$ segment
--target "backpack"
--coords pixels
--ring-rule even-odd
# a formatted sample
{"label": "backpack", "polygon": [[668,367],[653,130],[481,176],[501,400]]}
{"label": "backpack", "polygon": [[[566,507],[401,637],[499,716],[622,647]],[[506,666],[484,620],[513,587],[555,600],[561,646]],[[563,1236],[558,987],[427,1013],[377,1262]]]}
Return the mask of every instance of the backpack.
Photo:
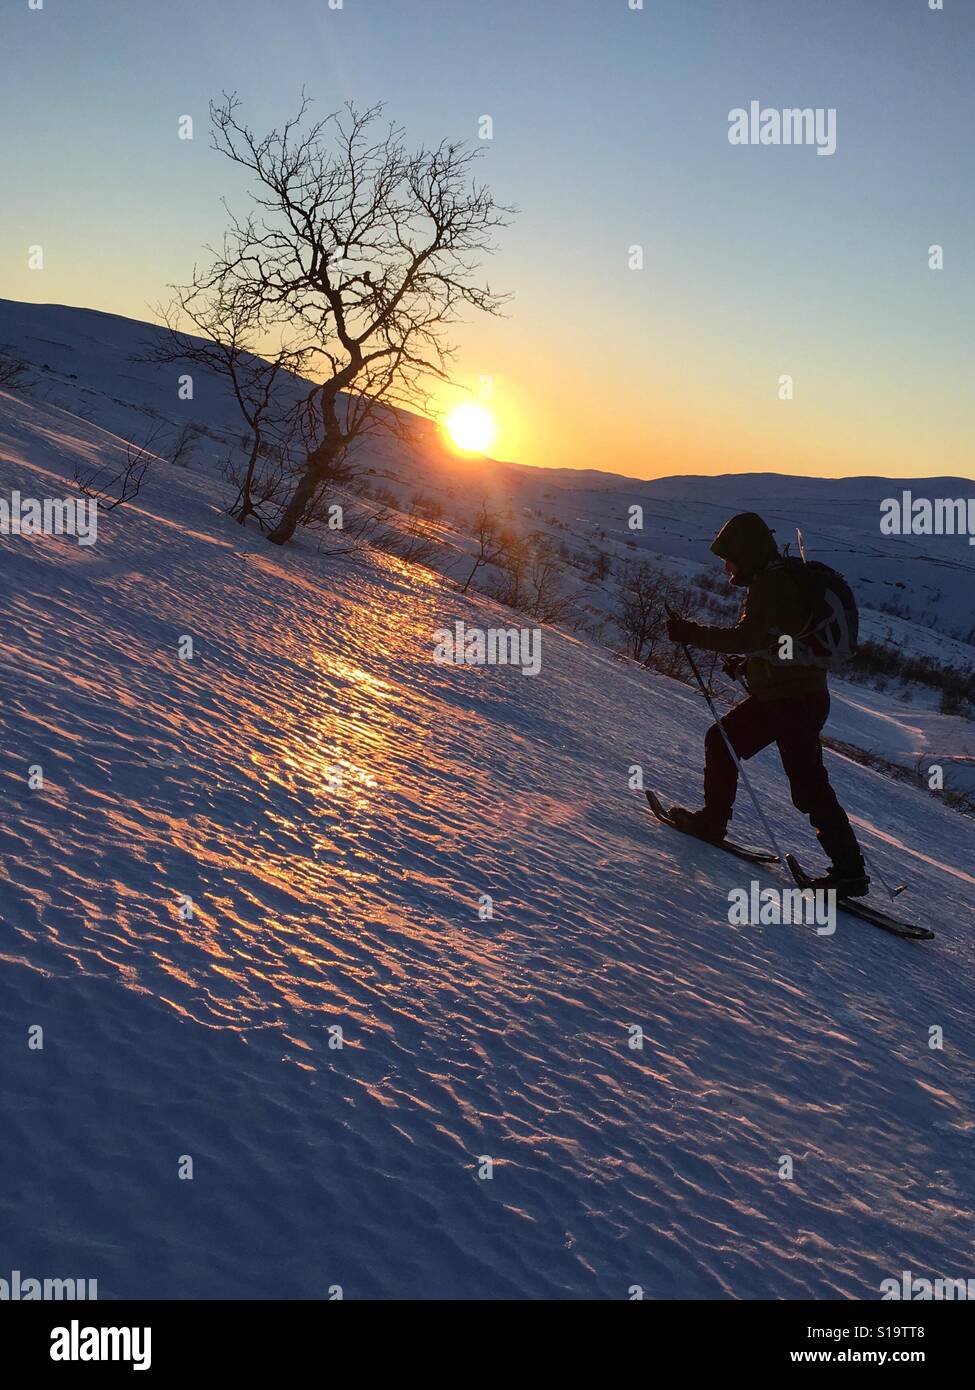
{"label": "backpack", "polygon": [[785,556],[769,568],[781,568],[791,578],[811,609],[810,620],[795,637],[795,660],[798,664],[827,665],[847,659],[856,653],[858,642],[859,614],[855,597],[847,581],[834,569],[820,561],[809,561],[797,556]]}

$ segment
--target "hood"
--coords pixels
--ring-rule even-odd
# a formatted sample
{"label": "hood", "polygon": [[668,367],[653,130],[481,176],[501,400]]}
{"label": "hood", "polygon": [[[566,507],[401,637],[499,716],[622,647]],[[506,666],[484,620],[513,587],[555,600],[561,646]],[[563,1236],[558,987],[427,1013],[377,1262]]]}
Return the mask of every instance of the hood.
{"label": "hood", "polygon": [[773,533],[761,517],[753,512],[739,514],[731,518],[718,533],[710,548],[713,553],[723,560],[734,561],[743,579],[749,577],[776,559],[779,553]]}

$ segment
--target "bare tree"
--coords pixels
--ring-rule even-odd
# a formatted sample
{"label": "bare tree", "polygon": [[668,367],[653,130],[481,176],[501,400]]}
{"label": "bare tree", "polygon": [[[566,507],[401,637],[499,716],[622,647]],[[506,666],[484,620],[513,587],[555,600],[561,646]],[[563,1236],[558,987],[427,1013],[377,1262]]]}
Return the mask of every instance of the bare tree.
{"label": "bare tree", "polygon": [[0,388],[7,390],[16,390],[21,389],[26,385],[30,370],[30,364],[24,359],[14,354],[14,350],[8,346],[0,349]]}
{"label": "bare tree", "polygon": [[591,577],[592,582],[601,582],[608,578],[612,571],[612,568],[609,557],[605,551],[597,550],[593,566]]}
{"label": "bare tree", "polygon": [[478,545],[478,549],[473,566],[461,589],[461,593],[466,593],[479,569],[486,564],[496,564],[515,538],[502,527],[499,517],[489,509],[486,499],[482,499],[479,512],[473,523],[473,535]]}
{"label": "bare tree", "polygon": [[442,520],[444,515],[444,507],[440,501],[417,490],[411,497],[411,510],[431,522],[438,522]]}
{"label": "bare tree", "polygon": [[214,148],[255,177],[254,208],[244,219],[234,217],[208,274],[194,278],[194,288],[247,303],[263,316],[271,316],[313,348],[315,382],[298,417],[304,453],[303,467],[287,507],[268,538],[279,544],[290,539],[319,490],[349,478],[347,452],[352,441],[373,430],[404,431],[410,427],[397,408],[428,411],[430,384],[449,379],[448,364],[453,351],[444,334],[465,306],[497,314],[504,300],[476,279],[480,257],[493,249],[492,234],[508,214],[473,177],[472,166],[478,152],[450,142],[409,152],[400,127],[377,128],[381,107],[360,111],[351,105],[308,126],[309,100],[303,96],[297,114],[280,129],[260,137],[239,119],[238,96],[226,94],[211,106]]}
{"label": "bare tree", "polygon": [[561,620],[576,602],[579,595],[566,592],[563,587],[563,571],[555,544],[545,536],[530,539],[528,546],[526,576],[528,589],[527,612],[538,621],[552,623]]}
{"label": "bare tree", "polygon": [[665,603],[669,590],[665,576],[646,561],[629,563],[624,572],[621,585],[621,598],[618,623],[628,640],[628,653],[635,659],[649,664],[653,657],[654,650],[666,623]]}
{"label": "bare tree", "polygon": [[430,530],[427,520],[414,504],[403,516],[401,525],[387,529],[375,542],[378,547],[410,563],[428,566],[442,548],[438,538]]}
{"label": "bare tree", "polygon": [[554,544],[544,535],[520,537],[506,531],[503,536],[502,547],[494,562],[500,572],[500,580],[493,590],[494,596],[507,605],[541,622],[555,622],[561,620],[577,600],[579,595],[565,592],[562,583],[562,569],[558,552]]}
{"label": "bare tree", "polygon": [[[248,429],[243,442],[248,455],[242,468],[232,456],[226,461],[225,474],[238,490],[228,510],[243,525],[252,514],[264,528],[277,519],[273,503],[282,504],[286,469],[280,439],[290,432],[298,396],[292,382],[305,365],[309,350],[298,341],[279,339],[276,350],[266,357],[257,351],[274,327],[257,302],[236,291],[232,283],[220,281],[206,288],[195,284],[177,289],[176,300],[158,310],[165,325],[165,336],[150,343],[140,360],[169,364],[197,365],[227,379]],[[202,337],[188,334],[180,325],[188,321]]]}
{"label": "bare tree", "polygon": [[84,495],[94,498],[104,510],[109,511],[132,500],[138,496],[151,465],[160,459],[154,448],[159,437],[161,426],[156,424],[141,446],[128,441],[125,446],[126,462],[113,474],[100,465],[85,467],[80,462],[75,464],[73,474],[74,483]]}
{"label": "bare tree", "polygon": [[227,512],[243,525],[252,514],[264,530],[274,523],[284,506],[293,477],[293,472],[286,449],[265,439],[263,428],[259,427],[255,433],[244,437],[243,446],[249,453],[243,468],[238,457],[231,452],[223,462],[223,476],[237,490]]}
{"label": "bare tree", "polygon": [[188,467],[193,454],[194,448],[201,438],[201,432],[198,426],[186,423],[178,432],[167,450],[167,461],[175,466]]}
{"label": "bare tree", "polygon": [[[339,546],[329,545],[326,550],[329,557],[359,554],[368,550],[372,544],[379,549],[389,549],[385,542],[393,530],[391,523],[393,514],[389,507],[381,505],[360,505],[356,508],[343,507],[343,522],[340,532],[343,544]],[[335,536],[335,530],[323,524],[320,528],[324,535]],[[320,552],[326,549],[320,538],[318,548]]]}
{"label": "bare tree", "polygon": [[488,591],[499,601],[514,609],[522,610],[527,607],[527,573],[529,561],[529,548],[527,540],[507,529],[499,537],[500,544],[492,563],[499,572],[498,582]]}

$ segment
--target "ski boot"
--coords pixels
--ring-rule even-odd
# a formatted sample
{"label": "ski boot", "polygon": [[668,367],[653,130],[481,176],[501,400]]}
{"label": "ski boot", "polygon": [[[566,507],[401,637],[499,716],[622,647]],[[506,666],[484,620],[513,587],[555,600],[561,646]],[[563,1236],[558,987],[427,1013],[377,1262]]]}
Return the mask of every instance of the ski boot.
{"label": "ski boot", "polygon": [[866,873],[864,864],[861,860],[859,865],[832,865],[826,874],[811,880],[808,886],[813,889],[834,890],[839,898],[860,898],[868,896],[870,880]]}
{"label": "ski boot", "polygon": [[725,838],[726,826],[717,821],[703,809],[695,811],[679,806],[672,806],[668,813],[673,824],[679,829],[696,837],[711,843],[720,844]]}

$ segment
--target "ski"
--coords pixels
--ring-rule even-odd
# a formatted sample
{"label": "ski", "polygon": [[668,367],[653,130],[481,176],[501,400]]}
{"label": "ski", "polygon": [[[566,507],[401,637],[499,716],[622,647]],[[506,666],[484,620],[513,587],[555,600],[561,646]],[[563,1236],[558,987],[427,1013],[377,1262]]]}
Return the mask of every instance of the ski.
{"label": "ski", "polygon": [[[922,940],[934,939],[935,933],[928,928],[904,922],[858,899],[837,896],[837,907],[903,939]],[[786,854],[786,863],[796,882],[801,888],[809,888],[813,883],[812,877],[803,870],[793,854]]]}
{"label": "ski", "polygon": [[682,829],[670,818],[656,794],[649,789],[645,789],[645,795],[650,809],[656,818],[666,825],[697,840],[701,843],[710,845],[751,863],[771,864],[779,862],[778,857],[774,852],[760,850],[740,845],[726,839],[721,841],[709,840]]}

